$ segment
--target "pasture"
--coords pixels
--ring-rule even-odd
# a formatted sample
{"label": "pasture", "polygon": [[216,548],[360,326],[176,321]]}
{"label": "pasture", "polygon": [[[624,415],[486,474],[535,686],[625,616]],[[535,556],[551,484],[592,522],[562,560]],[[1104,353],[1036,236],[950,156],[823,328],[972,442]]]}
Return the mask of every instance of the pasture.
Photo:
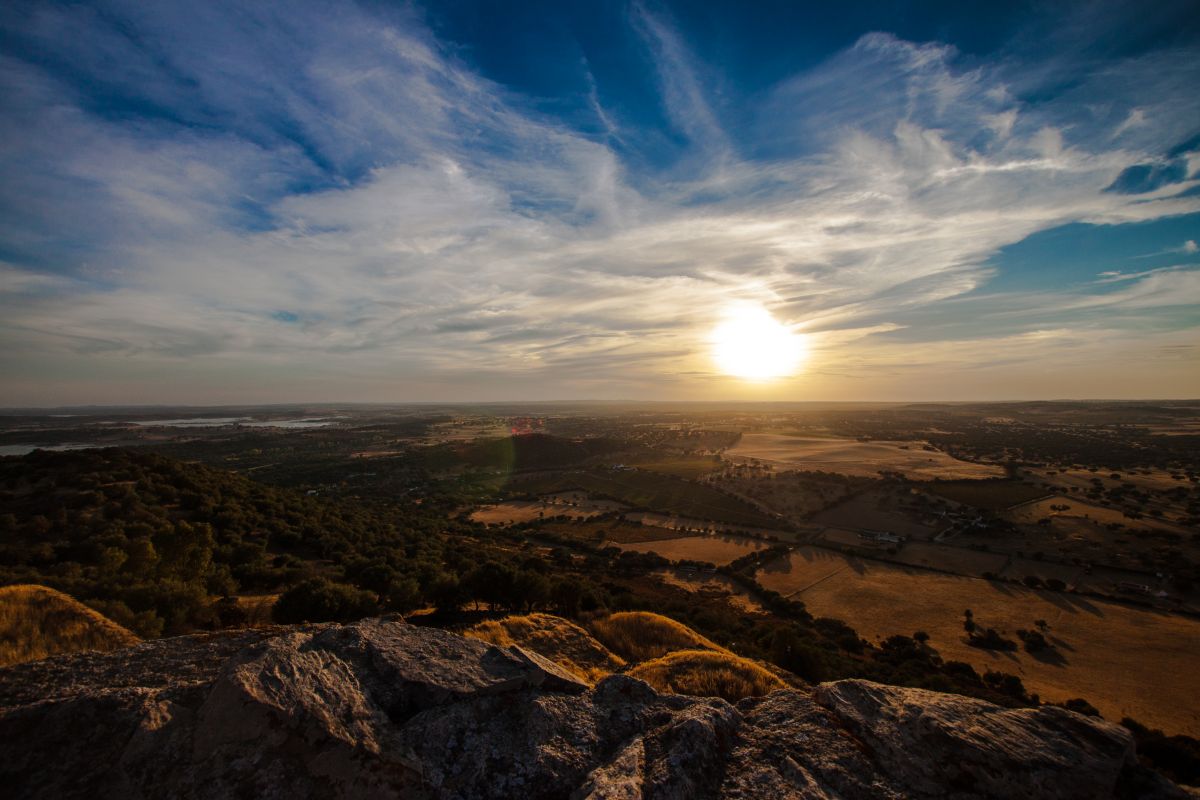
{"label": "pasture", "polygon": [[[997,670],[1019,676],[1029,690],[1052,702],[1083,696],[1112,721],[1127,716],[1171,734],[1200,735],[1200,706],[1184,699],[1200,696],[1200,620],[1066,593],[1033,590],[1008,584],[890,565],[806,546],[760,569],[757,578],[763,586],[803,601],[813,615],[841,618],[870,640],[923,630],[944,659],[968,662],[978,671]],[[1031,629],[1038,618],[1048,622],[1047,638],[1056,646],[1053,654],[1039,658],[1025,651],[996,653],[967,645],[962,626],[964,609],[971,609],[978,625],[995,628],[1014,638],[1016,629]]]}
{"label": "pasture", "polygon": [[925,443],[918,441],[862,441],[842,438],[826,438],[764,433],[748,433],[724,453],[731,460],[750,459],[794,469],[832,472],[855,476],[876,477],[880,471],[900,472],[915,480],[984,478],[1002,477],[1005,471],[1000,467],[962,461],[940,451],[925,448]]}
{"label": "pasture", "polygon": [[588,502],[568,503],[543,499],[533,501],[515,500],[483,506],[472,513],[470,519],[481,524],[506,526],[540,519],[555,518],[563,518],[581,520],[599,516],[613,509],[607,506],[620,507],[615,504],[593,504]]}
{"label": "pasture", "polygon": [[916,511],[894,492],[872,490],[854,496],[845,501],[814,515],[812,521],[818,524],[839,528],[885,531],[919,539],[929,539],[936,533],[935,526],[921,523]]}
{"label": "pasture", "polygon": [[1120,510],[1092,504],[1079,499],[1062,495],[1056,495],[1025,504],[1009,510],[1007,516],[1014,522],[1026,524],[1036,524],[1040,519],[1047,518],[1074,519],[1088,520],[1104,525],[1115,523],[1132,527],[1158,527],[1159,523],[1149,520],[1137,521],[1126,515]]}
{"label": "pasture", "polygon": [[997,511],[1046,496],[1047,492],[1044,488],[1010,480],[967,480],[965,481],[939,481],[928,484],[922,487],[927,493],[942,497],[961,504],[984,510]]}
{"label": "pasture", "polygon": [[691,536],[635,542],[605,542],[624,550],[656,554],[673,561],[688,560],[705,562],[721,566],[729,563],[740,557],[767,547],[767,543],[752,538],[726,535],[710,535],[706,536]]}
{"label": "pasture", "polygon": [[690,480],[696,479],[721,468],[722,464],[718,457],[678,457],[680,458],[630,462],[629,466],[633,466],[639,469],[671,475]]}
{"label": "pasture", "polygon": [[545,474],[514,480],[510,488],[538,494],[576,490],[592,495],[611,499],[631,507],[698,519],[745,526],[777,529],[782,526],[779,521],[741,500],[704,485],[668,475],[637,469],[626,470],[588,469]]}

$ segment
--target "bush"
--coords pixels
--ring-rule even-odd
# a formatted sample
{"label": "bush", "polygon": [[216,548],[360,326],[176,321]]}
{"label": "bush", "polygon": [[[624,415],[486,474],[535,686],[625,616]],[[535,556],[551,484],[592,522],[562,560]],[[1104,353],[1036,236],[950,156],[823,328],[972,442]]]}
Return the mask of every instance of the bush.
{"label": "bush", "polygon": [[970,645],[983,649],[1009,651],[1018,649],[1016,642],[1005,637],[993,628],[987,628],[982,634],[972,635],[968,641]]}
{"label": "bush", "polygon": [[1043,634],[1037,631],[1022,630],[1018,630],[1017,634],[1024,644],[1025,650],[1032,653],[1044,650],[1050,646]]}
{"label": "bush", "polygon": [[284,592],[276,602],[272,610],[272,615],[276,622],[288,624],[307,622],[351,621],[377,613],[378,609],[374,595],[348,585],[331,582],[323,578],[313,578],[305,581]]}
{"label": "bush", "polygon": [[1148,728],[1129,718],[1123,718],[1120,724],[1133,734],[1137,751],[1142,760],[1176,782],[1191,785],[1200,784],[1200,741],[1184,735],[1167,736],[1160,730]]}
{"label": "bush", "polygon": [[1062,704],[1064,708],[1086,716],[1097,717],[1101,716],[1100,711],[1083,698],[1074,698],[1066,701]]}

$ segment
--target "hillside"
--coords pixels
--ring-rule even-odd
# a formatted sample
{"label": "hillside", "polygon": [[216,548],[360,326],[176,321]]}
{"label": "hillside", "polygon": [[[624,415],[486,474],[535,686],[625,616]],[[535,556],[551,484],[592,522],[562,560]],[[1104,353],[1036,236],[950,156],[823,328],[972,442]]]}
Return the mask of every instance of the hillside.
{"label": "hillside", "polygon": [[36,585],[15,585],[0,588],[0,666],[6,666],[56,655],[90,650],[107,651],[127,647],[140,641],[137,636],[90,608],[55,590]]}
{"label": "hillside", "polygon": [[589,626],[594,633],[619,649],[625,657],[615,654],[588,631],[563,618],[541,613],[485,622],[464,631],[463,635],[503,647],[516,645],[543,656],[575,676],[592,684],[619,671],[646,682],[660,692],[722,698],[730,702],[764,695],[788,685],[775,671],[794,684],[803,683],[776,667],[769,667],[726,651],[684,625],[661,615],[644,612],[624,612],[593,620]]}
{"label": "hillside", "polygon": [[609,650],[578,625],[559,617],[540,613],[524,616],[514,616],[482,623],[463,632],[465,636],[503,647],[517,645],[544,656],[583,680],[594,682],[621,669],[625,664],[624,660]]}
{"label": "hillside", "polygon": [[628,661],[639,662],[661,657],[671,652],[683,650],[709,650],[724,653],[728,651],[690,628],[670,618],[650,612],[621,612],[593,621],[591,627],[592,633],[602,644]]}
{"label": "hillside", "polygon": [[11,798],[266,797],[384,797],[547,800],[562,798],[842,798],[846,800],[944,799],[948,786],[974,798],[1184,798],[1188,795],[1139,763],[1128,730],[1059,708],[1008,709],[960,696],[847,679],[806,690],[787,689],[732,705],[720,699],[661,694],[645,683],[624,675],[609,676],[593,687],[520,647],[501,647],[391,618],[346,625],[326,625],[161,639],[114,653],[86,653],[0,669],[0,740],[6,743],[0,778]]}
{"label": "hillside", "polygon": [[171,459],[142,450],[105,449],[69,452],[38,451],[19,458],[0,459],[0,583],[44,583],[98,607],[119,623],[150,636],[216,624],[213,598],[248,590],[258,593],[277,591],[314,574],[364,585],[387,606],[394,595],[419,604],[415,574],[437,575],[445,561],[440,533],[450,524],[436,512],[337,501],[259,483],[239,474]]}

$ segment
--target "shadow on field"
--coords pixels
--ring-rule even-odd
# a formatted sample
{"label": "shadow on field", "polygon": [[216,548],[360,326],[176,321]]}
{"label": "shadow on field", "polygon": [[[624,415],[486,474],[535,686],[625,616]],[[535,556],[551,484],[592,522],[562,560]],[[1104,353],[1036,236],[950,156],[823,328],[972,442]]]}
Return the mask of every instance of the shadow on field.
{"label": "shadow on field", "polygon": [[1062,668],[1068,666],[1069,662],[1055,647],[1052,647],[1028,653],[1033,659],[1041,663]]}

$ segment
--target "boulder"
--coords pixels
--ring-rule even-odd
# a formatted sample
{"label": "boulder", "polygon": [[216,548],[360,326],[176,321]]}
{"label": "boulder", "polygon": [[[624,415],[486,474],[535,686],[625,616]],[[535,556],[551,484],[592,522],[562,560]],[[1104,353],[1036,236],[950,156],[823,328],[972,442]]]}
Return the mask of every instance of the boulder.
{"label": "boulder", "polygon": [[394,798],[638,800],[729,798],[1028,798],[1186,797],[1182,790],[1137,764],[1129,734],[1119,727],[1057,708],[1009,710],[962,696],[842,680],[806,690],[785,690],[732,705],[720,699],[664,695],[628,675],[611,675],[592,688],[536,654],[514,647],[503,648],[391,617],[344,625],[299,626],[165,639],[110,653],[77,654],[0,670],[0,784],[12,798]]}

